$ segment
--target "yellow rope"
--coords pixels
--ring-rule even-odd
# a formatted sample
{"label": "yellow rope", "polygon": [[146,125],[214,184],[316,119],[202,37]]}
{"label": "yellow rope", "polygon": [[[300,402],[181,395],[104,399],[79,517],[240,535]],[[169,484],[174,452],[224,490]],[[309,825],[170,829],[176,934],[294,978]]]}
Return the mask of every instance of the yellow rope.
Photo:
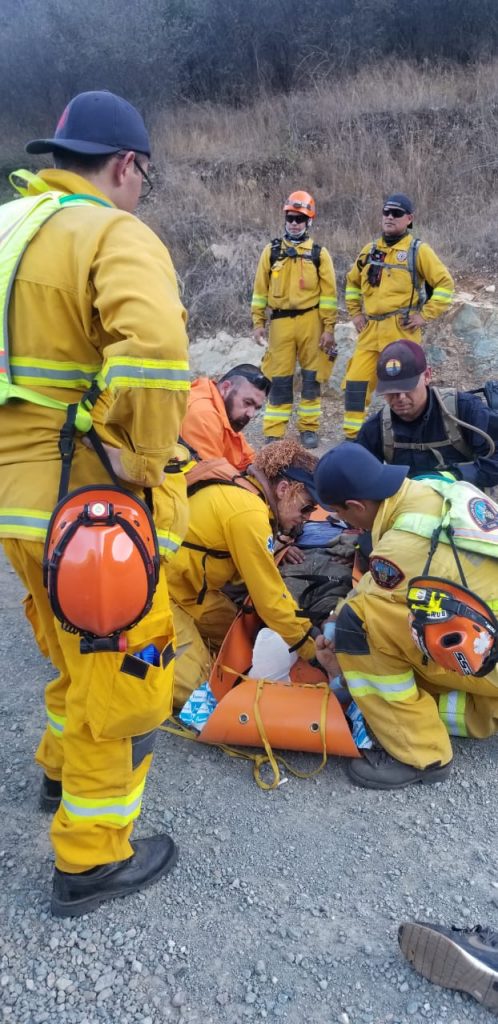
{"label": "yellow rope", "polygon": [[[320,765],[310,772],[302,772],[294,768],[279,754],[275,755],[269,742],[261,715],[259,705],[265,683],[265,679],[259,679],[257,685],[254,706],[255,720],[265,753],[258,754],[243,750],[233,748],[225,744],[211,744],[232,757],[248,760],[253,763],[253,776],[258,787],[265,791],[273,790],[279,786],[282,780],[279,765],[283,766],[292,776],[302,779],[309,779],[314,777],[322,771],[327,762],[326,737],[326,721],[329,695],[330,691],[327,683],[311,684],[315,688],[323,689],[323,695],[320,714],[320,736],[322,744],[322,757]],[[159,725],[160,730],[190,741],[198,741],[198,733],[179,724],[172,718],[173,725]],[[270,765],[274,776],[270,783],[265,782],[261,776],[261,769],[266,764]],[[222,666],[225,671],[233,671],[224,666]]]}

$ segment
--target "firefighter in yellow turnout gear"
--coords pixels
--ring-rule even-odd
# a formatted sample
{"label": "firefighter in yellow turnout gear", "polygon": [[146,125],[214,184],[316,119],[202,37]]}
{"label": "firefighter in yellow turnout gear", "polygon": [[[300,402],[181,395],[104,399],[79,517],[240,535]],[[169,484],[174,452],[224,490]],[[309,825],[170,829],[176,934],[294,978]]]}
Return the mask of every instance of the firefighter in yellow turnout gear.
{"label": "firefighter in yellow turnout gear", "polygon": [[453,280],[447,269],[429,245],[416,239],[410,231],[414,209],[411,200],[401,192],[390,196],[385,202],[382,217],[382,236],[364,247],[347,275],[345,296],[347,310],[358,332],[358,337],[353,355],[348,365],[343,383],[345,394],[344,432],[346,437],[354,438],[363,424],[372,393],[376,384],[376,367],[379,354],[388,344],[400,338],[422,343],[422,330],[427,323],[449,310],[453,296]]}
{"label": "firefighter in yellow turnout gear", "polygon": [[[321,459],[315,477],[319,497],[353,526],[371,530],[373,546],[368,571],[337,612],[335,653],[349,689],[383,750],[368,752],[365,759],[349,766],[350,777],[357,784],[373,788],[398,788],[414,782],[432,783],[446,778],[450,770],[452,751],[449,734],[483,739],[498,732],[498,669],[497,665],[485,676],[461,675],[425,659],[415,643],[410,628],[407,601],[408,581],[424,572],[434,527],[442,520],[443,496],[430,486],[431,481],[405,480],[407,467],[384,465],[362,447],[347,441]],[[496,616],[498,608],[498,558],[458,547],[458,555],[469,589],[487,602]],[[458,566],[449,543],[438,543],[430,567],[430,575],[459,582]],[[475,488],[476,525],[483,514],[496,515],[488,499]]]}
{"label": "firefighter in yellow turnout gear", "polygon": [[320,384],[328,380],[336,353],[334,331],[337,313],[336,281],[332,260],[326,247],[316,245],[307,234],[315,216],[315,202],[311,195],[300,191],[291,194],[285,204],[285,232],[282,239],[276,239],[265,247],[260,258],[255,278],[251,309],[255,338],[261,344],[265,343],[266,309],[270,310],[268,346],[262,362],[262,372],[273,381],[264,414],[263,433],[268,440],[284,437],[293,406],[293,379],[297,361],[300,365],[302,378],[301,397],[297,411],[297,423],[303,445],[309,448],[317,447],[321,408]]}
{"label": "firefighter in yellow turnout gear", "polygon": [[[65,403],[78,402],[97,374],[105,390],[93,417],[116,475],[141,497],[145,488],[153,488],[156,526],[163,554],[177,546],[182,534],[171,508],[185,497],[184,480],[159,495],[165,468],[177,469],[177,439],[186,406],[188,375],[186,320],[169,254],[157,237],[133,215],[147,177],[150,143],[141,116],[128,102],[108,92],[90,92],[74,97],[64,112],[53,138],[29,143],[29,152],[55,152],[57,169],[40,172],[29,191],[55,190],[65,196],[84,195],[84,205],[68,203],[41,227],[27,248],[16,273],[9,312],[10,364],[14,383]],[[44,791],[60,804],[50,832],[56,856],[52,912],[60,917],[86,913],[104,899],[134,891],[166,873],[176,860],[176,849],[168,835],[130,841],[134,821],[139,813],[156,730],[171,709],[175,642],[165,574],[162,566],[151,611],[127,633],[127,653],[80,654],[78,638],[63,630],[54,618],[42,580],[43,545],[49,519],[56,503],[61,467],[59,434],[66,412],[20,400],[0,407],[0,523],[5,552],[29,591],[28,610],[41,644],[61,673],[47,693],[48,727],[36,755],[45,772]],[[77,438],[69,487],[109,483],[108,475],[95,452]],[[159,664],[144,665],[141,672],[129,657],[151,643],[162,653]]]}
{"label": "firefighter in yellow turnout gear", "polygon": [[226,584],[242,580],[260,618],[306,660],[314,657],[314,641],[310,638],[311,622],[298,613],[297,604],[285,585],[273,558],[274,534],[278,528],[287,533],[300,526],[313,510],[316,501],[312,474],[317,459],[295,442],[286,440],[265,447],[256,457],[247,474],[248,489],[207,478],[189,498],[190,522],[185,541],[176,557],[168,566],[168,582],[179,649],[185,644],[191,645],[178,659],[175,676],[175,706],[181,706],[195,687],[208,677],[210,664],[209,650],[216,650],[221,644],[236,614],[236,607],[221,590]]}

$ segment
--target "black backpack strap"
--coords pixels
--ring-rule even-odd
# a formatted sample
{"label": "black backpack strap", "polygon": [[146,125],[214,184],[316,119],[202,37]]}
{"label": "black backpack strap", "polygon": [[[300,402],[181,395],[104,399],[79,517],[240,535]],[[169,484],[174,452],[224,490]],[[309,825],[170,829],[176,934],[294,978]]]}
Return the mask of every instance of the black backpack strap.
{"label": "black backpack strap", "polygon": [[318,273],[320,269],[321,256],[322,246],[317,243],[313,243],[311,251],[311,258],[314,265]]}
{"label": "black backpack strap", "polygon": [[281,253],[282,238],[276,238],[271,241],[270,246],[270,274],[274,265],[280,257]]}

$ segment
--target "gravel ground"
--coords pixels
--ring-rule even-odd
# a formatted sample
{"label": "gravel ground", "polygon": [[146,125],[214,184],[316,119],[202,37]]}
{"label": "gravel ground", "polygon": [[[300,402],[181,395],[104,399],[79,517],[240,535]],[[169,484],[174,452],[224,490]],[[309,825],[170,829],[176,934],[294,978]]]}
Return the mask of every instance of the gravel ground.
{"label": "gravel ground", "polygon": [[[487,742],[455,741],[455,767],[449,782],[428,788],[419,786],[396,793],[371,792],[350,786],[340,759],[333,759],[315,780],[288,779],[276,792],[263,792],[253,783],[250,764],[161,733],[136,835],[170,830],[180,847],[180,861],[173,874],[144,893],[105,905],[88,917],[58,922],[49,913],[52,866],[47,817],[37,809],[40,772],[31,758],[43,725],[43,686],[52,669],[38,654],[18,602],[23,593],[16,577],[0,557],[1,604],[4,626],[0,646],[4,667],[0,689],[0,718],[4,733],[0,793],[3,827],[0,855],[0,1020],[13,1024],[161,1024],[239,1024],[256,1021],[320,1024],[465,1024],[497,1020],[468,997],[432,986],[411,970],[397,949],[398,923],[417,918],[465,927],[480,923],[498,926],[498,867],[496,809],[498,738]],[[319,455],[340,438],[342,400],[328,392]],[[290,755],[294,766],[307,771],[316,765],[310,757]],[[253,423],[249,435],[254,444],[261,444],[260,423]]]}
{"label": "gravel ground", "polygon": [[[153,1024],[167,1020],[183,1024],[235,1024],[260,1020],[316,1024],[406,1024],[421,1020],[434,1024],[459,1024],[497,1020],[468,997],[433,987],[410,969],[397,949],[398,922],[418,918],[465,926],[498,922],[498,875],[496,815],[497,741],[455,743],[455,767],[450,781],[430,788],[416,787],[395,794],[364,791],[350,786],[339,759],[332,759],[315,781],[289,780],[272,794],[257,789],[248,763],[161,733],[136,835],[170,830],[180,847],[180,863],[171,876],[143,893],[105,905],[86,918],[57,922],[49,914],[52,862],[47,819],[37,808],[40,774],[31,757],[43,724],[42,693],[51,669],[38,655],[19,606],[22,588],[5,563],[0,564],[1,600],[4,626],[0,646],[4,666],[0,691],[0,715],[4,734],[0,794],[3,826],[0,853],[0,1019],[13,1024],[115,1024]],[[312,758],[292,756],[300,769],[312,767]]]}

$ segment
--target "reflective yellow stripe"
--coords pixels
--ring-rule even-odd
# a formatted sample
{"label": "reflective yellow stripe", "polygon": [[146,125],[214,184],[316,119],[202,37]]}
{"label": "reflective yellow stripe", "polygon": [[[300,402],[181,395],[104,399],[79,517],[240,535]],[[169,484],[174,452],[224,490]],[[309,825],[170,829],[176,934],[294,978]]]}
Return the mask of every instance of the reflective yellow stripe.
{"label": "reflective yellow stripe", "polygon": [[267,304],[267,296],[255,293],[253,293],[251,301],[251,305],[258,308],[266,308]]}
{"label": "reflective yellow stripe", "polygon": [[57,739],[62,739],[62,734],[64,730],[66,722],[66,717],[58,715],[46,708],[47,720],[47,724],[50,731]]}
{"label": "reflective yellow stripe", "polygon": [[356,300],[361,298],[361,290],[356,287],[350,286],[345,289],[345,297],[346,301],[349,300]]}
{"label": "reflective yellow stripe", "polygon": [[321,414],[321,404],[306,404],[304,401],[299,404],[297,411],[298,415],[302,413],[303,414],[318,416],[322,415]]}
{"label": "reflective yellow stripe", "polygon": [[50,513],[41,510],[16,508],[0,508],[0,537],[15,537],[33,540],[44,540],[50,518]]}
{"label": "reflective yellow stripe", "polygon": [[267,405],[263,417],[263,422],[270,420],[288,420],[292,411],[292,405],[273,406]]}
{"label": "reflective yellow stripe", "polygon": [[449,734],[464,737],[468,736],[465,720],[466,698],[466,693],[462,691],[450,691],[450,692],[439,695],[438,709],[440,718],[446,727]]}
{"label": "reflective yellow stripe", "polygon": [[454,294],[454,292],[438,288],[433,290],[431,297],[431,299],[435,299],[442,303],[448,304],[452,302]]}
{"label": "reflective yellow stripe", "polygon": [[172,556],[178,550],[182,543],[182,538],[171,531],[156,530],[160,554],[167,558]]}
{"label": "reflective yellow stripe", "polygon": [[187,391],[190,387],[188,362],[181,360],[148,360],[132,357],[111,357],[105,361],[101,371],[101,375],[107,387],[111,389],[137,387]]}
{"label": "reflective yellow stripe", "polygon": [[67,816],[73,821],[83,821],[88,822],[92,821],[103,822],[120,827],[124,827],[139,816],[145,782],[145,777],[140,784],[129,794],[101,799],[89,799],[79,796],[74,796],[63,788],[62,801],[62,806]]}
{"label": "reflective yellow stripe", "polygon": [[344,676],[347,682],[352,697],[375,696],[390,702],[405,701],[417,696],[417,689],[412,671],[395,675],[379,675],[371,673],[360,675],[356,672],[348,671],[344,672]]}
{"label": "reflective yellow stripe", "polygon": [[67,388],[85,390],[92,382],[99,370],[99,364],[80,364],[69,362],[23,357],[13,357],[10,361],[13,381],[16,385]]}
{"label": "reflective yellow stripe", "polygon": [[337,298],[330,296],[332,297],[321,297],[319,303],[319,308],[322,309],[333,309],[333,310],[337,309]]}

